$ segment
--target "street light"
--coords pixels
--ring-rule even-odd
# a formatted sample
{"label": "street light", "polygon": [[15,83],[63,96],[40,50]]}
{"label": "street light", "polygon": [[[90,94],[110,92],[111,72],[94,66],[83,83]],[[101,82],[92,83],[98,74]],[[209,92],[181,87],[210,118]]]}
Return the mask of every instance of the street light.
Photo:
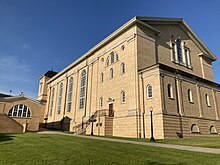
{"label": "street light", "polygon": [[153,118],[152,114],[153,110],[151,109],[150,108],[150,112],[151,122],[151,136],[150,141],[154,142],[155,140],[153,134]]}

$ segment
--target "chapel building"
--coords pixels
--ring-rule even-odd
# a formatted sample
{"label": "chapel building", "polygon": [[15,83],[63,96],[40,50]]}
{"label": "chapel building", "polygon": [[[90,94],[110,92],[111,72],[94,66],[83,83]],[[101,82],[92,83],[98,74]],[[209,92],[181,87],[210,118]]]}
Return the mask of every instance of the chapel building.
{"label": "chapel building", "polygon": [[217,136],[220,131],[220,85],[214,82],[214,78],[212,64],[217,58],[198,37],[184,20],[180,18],[169,18],[145,17],[137,16],[130,20],[91,49],[77,60],[55,75],[51,76],[43,75],[40,79],[38,101],[45,102],[44,122],[46,126],[59,129],[65,130],[79,134],[83,133],[90,134],[92,130],[94,135],[109,136],[138,137],[147,138],[151,138],[151,121],[152,123],[154,137],[158,139],[181,137]]}

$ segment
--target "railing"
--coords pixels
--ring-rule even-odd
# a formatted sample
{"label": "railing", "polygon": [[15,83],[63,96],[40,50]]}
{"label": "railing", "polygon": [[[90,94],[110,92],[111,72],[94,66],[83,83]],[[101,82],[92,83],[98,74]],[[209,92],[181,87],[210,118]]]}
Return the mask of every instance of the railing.
{"label": "railing", "polygon": [[[103,109],[101,110],[97,110],[94,114],[94,116],[93,115],[91,116],[90,117],[86,122],[83,122],[74,126],[75,130],[76,133],[79,134],[83,133],[85,132],[87,127],[90,125],[92,117],[93,117],[96,119],[98,117],[106,116],[110,117],[114,117],[114,111],[112,110],[107,109]],[[85,124],[85,128],[84,126]]]}
{"label": "railing", "polygon": [[101,110],[97,110],[94,114],[95,117],[99,117],[103,116],[114,117],[114,111],[112,110],[107,109],[103,109]]}

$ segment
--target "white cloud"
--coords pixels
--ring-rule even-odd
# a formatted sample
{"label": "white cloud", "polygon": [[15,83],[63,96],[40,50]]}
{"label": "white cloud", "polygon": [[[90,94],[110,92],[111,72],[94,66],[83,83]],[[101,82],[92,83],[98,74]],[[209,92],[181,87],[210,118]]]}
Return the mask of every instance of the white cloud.
{"label": "white cloud", "polygon": [[3,80],[19,82],[27,83],[30,82],[30,78],[27,76],[30,75],[31,68],[30,65],[29,65],[20,59],[17,58],[19,57],[13,56],[3,55],[2,57],[0,54],[0,71],[1,73],[0,80]]}
{"label": "white cloud", "polygon": [[22,48],[25,49],[30,49],[31,48],[29,43],[26,43],[22,45]]}

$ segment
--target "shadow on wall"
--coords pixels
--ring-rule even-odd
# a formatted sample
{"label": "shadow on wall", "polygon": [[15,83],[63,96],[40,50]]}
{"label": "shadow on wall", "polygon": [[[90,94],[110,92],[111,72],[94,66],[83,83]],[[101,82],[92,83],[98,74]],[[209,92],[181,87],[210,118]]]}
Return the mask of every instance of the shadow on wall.
{"label": "shadow on wall", "polygon": [[56,130],[69,131],[70,126],[71,118],[70,118],[66,116],[67,117],[63,117],[62,120],[54,122],[48,123],[41,123],[40,126],[41,127],[53,130]]}
{"label": "shadow on wall", "polygon": [[9,134],[4,134],[0,133],[0,142],[6,141],[13,140],[13,137],[15,137]]}

